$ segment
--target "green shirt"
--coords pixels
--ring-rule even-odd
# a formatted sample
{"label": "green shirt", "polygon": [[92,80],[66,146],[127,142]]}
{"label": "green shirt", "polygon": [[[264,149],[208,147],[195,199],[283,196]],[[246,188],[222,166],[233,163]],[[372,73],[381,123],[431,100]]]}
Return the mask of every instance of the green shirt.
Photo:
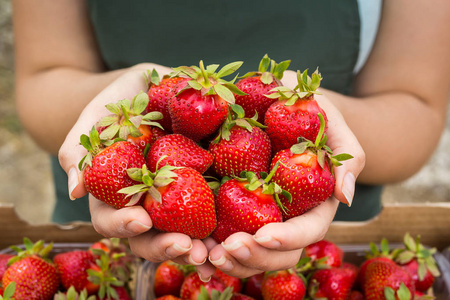
{"label": "green shirt", "polygon": [[[277,62],[291,59],[290,70],[302,70],[309,69],[311,74],[318,66],[323,78],[321,86],[345,94],[350,94],[352,90],[353,72],[358,57],[360,37],[360,21],[357,0],[283,1],[276,2],[264,0],[252,1],[233,0],[223,1],[171,1],[167,0],[151,1],[138,0],[130,1],[121,0],[112,2],[108,1],[88,0],[91,19],[101,53],[107,67],[111,70],[128,67],[141,62],[152,62],[171,67],[183,65],[197,65],[201,59],[206,64],[218,64],[222,66],[232,61],[244,61],[243,66],[237,71],[241,74],[257,69],[260,60],[266,54]],[[357,185],[354,201],[351,208],[341,205],[336,216],[336,220],[366,220],[378,214],[381,209],[380,199],[381,187]],[[86,200],[80,199],[74,202],[68,200],[66,175],[60,168],[55,158],[53,158],[57,196],[57,202],[53,219],[57,222],[66,222],[74,220],[90,220]]]}

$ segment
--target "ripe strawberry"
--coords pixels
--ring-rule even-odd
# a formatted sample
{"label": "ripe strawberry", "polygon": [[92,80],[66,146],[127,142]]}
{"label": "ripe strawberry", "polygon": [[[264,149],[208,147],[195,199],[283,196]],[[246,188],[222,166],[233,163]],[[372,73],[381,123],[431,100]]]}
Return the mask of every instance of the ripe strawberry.
{"label": "ripe strawberry", "polygon": [[147,75],[149,75],[149,89],[147,93],[149,98],[149,101],[146,110],[147,113],[155,111],[162,113],[163,118],[156,121],[161,124],[165,131],[172,133],[172,123],[170,115],[168,108],[168,103],[170,99],[174,97],[184,86],[188,79],[181,77],[173,77],[166,75],[161,78],[154,68],[153,71]]}
{"label": "ripe strawberry", "polygon": [[234,105],[232,112],[222,126],[220,131],[216,138],[210,143],[209,148],[214,157],[213,170],[220,176],[239,176],[241,172],[246,171],[254,172],[258,175],[262,172],[268,172],[271,156],[271,145],[269,137],[262,129],[264,126],[256,121],[256,118],[250,119],[244,117],[244,113],[241,107]]}
{"label": "ripe strawberry", "polygon": [[363,293],[357,290],[352,290],[350,293],[348,300],[363,300],[365,299]]}
{"label": "ripe strawberry", "polygon": [[356,273],[350,269],[344,268],[330,268],[326,269],[319,269],[314,272],[311,277],[309,281],[308,292],[312,299],[319,299],[321,298],[337,300],[344,300],[348,298],[352,290],[354,283],[356,279]]}
{"label": "ripe strawberry", "polygon": [[192,140],[180,134],[170,134],[156,141],[150,149],[147,159],[147,164],[150,171],[155,172],[157,167],[162,167],[165,165],[169,165],[179,167],[189,167],[194,169],[202,174],[213,164],[213,155],[208,151],[202,148]]}
{"label": "ripe strawberry", "polygon": [[213,290],[220,291],[218,292],[223,292],[226,288],[225,284],[221,280],[214,276],[207,282],[203,282],[199,277],[197,272],[194,272],[188,275],[187,275],[183,283],[181,288],[180,295],[182,299],[193,300],[197,300],[202,291],[202,288],[206,290],[209,295],[211,294]]}
{"label": "ripe strawberry", "polygon": [[275,183],[269,183],[272,176],[276,168],[274,168],[270,175],[265,174],[261,181],[253,172],[243,172],[241,179],[237,177],[229,180],[222,184],[218,190],[216,198],[217,226],[211,235],[218,243],[222,242],[233,233],[240,232],[246,232],[250,234],[255,234],[257,230],[266,224],[274,222],[282,222],[282,215],[279,206],[280,201],[277,194],[283,192]]}
{"label": "ripe strawberry", "polygon": [[231,300],[255,300],[255,298],[249,296],[241,293],[234,293],[230,299]]}
{"label": "ripe strawberry", "polygon": [[181,287],[187,274],[195,270],[187,266],[183,266],[171,261],[166,261],[160,264],[159,264],[155,271],[154,280],[154,293],[156,297],[160,297],[166,295],[170,295],[179,296],[180,294]]}
{"label": "ripe strawberry", "polygon": [[266,111],[272,103],[277,99],[269,98],[265,96],[273,92],[272,90],[277,87],[282,85],[280,80],[282,79],[284,71],[289,67],[290,60],[282,62],[278,64],[273,60],[270,59],[266,54],[262,59],[259,65],[257,72],[251,72],[244,75],[236,84],[237,87],[248,95],[236,95],[236,104],[241,105],[245,112],[245,117],[250,118],[257,114],[257,121],[263,124]]}
{"label": "ripe strawberry", "polygon": [[297,143],[299,136],[314,142],[319,132],[321,124],[318,114],[322,115],[325,122],[324,127],[327,131],[327,118],[325,113],[319,106],[314,98],[314,94],[318,94],[317,88],[319,87],[322,78],[316,69],[311,78],[307,75],[307,69],[301,74],[297,72],[298,84],[294,90],[284,87],[279,87],[274,90],[275,92],[266,96],[278,100],[269,107],[265,115],[264,124],[267,126],[266,131],[271,140],[274,154],[281,150],[287,149]]}
{"label": "ripe strawberry", "polygon": [[231,276],[222,272],[220,269],[216,269],[214,275],[218,278],[224,283],[226,287],[231,287],[233,293],[239,293],[242,289],[242,284],[241,279],[240,279],[237,277]]}
{"label": "ripe strawberry", "polygon": [[330,267],[339,267],[342,265],[344,253],[342,249],[339,246],[332,242],[327,240],[322,240],[315,243],[311,244],[304,248],[304,252],[306,256],[311,258],[314,261],[319,261],[320,259],[320,264],[326,265]]}
{"label": "ripe strawberry", "polygon": [[333,167],[341,165],[340,161],[352,158],[350,154],[343,154],[332,156],[331,150],[325,145],[326,139],[326,135],[322,136],[324,129],[324,121],[323,116],[319,114],[321,122],[321,129],[314,144],[307,140],[293,146],[289,149],[281,150],[273,158],[271,165],[281,163],[273,177],[273,181],[282,188],[290,193],[293,201],[280,197],[282,204],[287,208],[283,213],[283,220],[287,220],[291,218],[302,214],[317,206],[330,197],[334,191],[335,179],[333,175]]}
{"label": "ripe strawberry", "polygon": [[174,97],[169,100],[168,108],[172,121],[172,128],[174,133],[180,133],[197,142],[209,137],[218,130],[227,117],[228,113],[228,103],[234,104],[235,99],[233,94],[244,94],[230,82],[225,81],[221,77],[229,75],[236,71],[242,64],[242,62],[231,63],[223,67],[220,71],[216,73],[217,65],[210,65],[205,69],[202,61],[200,61],[200,68],[196,67],[184,67],[175,68],[176,75],[189,78],[188,85]]}
{"label": "ripe strawberry", "polygon": [[41,300],[51,300],[57,291],[60,283],[58,272],[55,266],[47,257],[53,247],[53,243],[45,246],[42,239],[34,244],[28,239],[24,237],[25,250],[15,246],[11,247],[19,253],[9,261],[9,267],[5,272],[2,279],[2,286],[7,287],[14,281],[16,285],[14,295],[14,299]]}
{"label": "ripe strawberry", "polygon": [[61,283],[64,288],[69,289],[72,285],[77,292],[85,290],[91,295],[95,293],[99,290],[100,286],[91,282],[88,278],[88,270],[100,271],[100,269],[95,262],[95,258],[91,252],[86,250],[73,250],[55,255],[53,261],[56,265],[61,279]]}
{"label": "ripe strawberry", "polygon": [[80,162],[79,167],[84,170],[84,178],[86,190],[98,199],[118,209],[127,206],[135,205],[140,199],[136,197],[129,199],[123,194],[117,192],[121,189],[133,185],[137,183],[129,177],[126,171],[129,168],[141,168],[145,163],[145,159],[142,153],[137,146],[125,141],[120,141],[103,148],[97,131],[93,128],[88,136],[84,135],[81,136],[81,143],[89,152]]}
{"label": "ripe strawberry", "polygon": [[217,224],[215,211],[214,196],[206,181],[199,172],[191,168],[185,167],[175,167],[168,165],[162,167],[154,173],[150,172],[144,164],[143,169],[137,169],[129,170],[129,174],[133,178],[144,183],[131,187],[122,189],[120,192],[130,196],[145,193],[145,198],[142,204],[152,219],[154,228],[167,232],[178,232],[183,233],[193,238],[203,239],[209,235],[213,231]]}
{"label": "ripe strawberry", "polygon": [[262,295],[261,287],[264,277],[264,273],[262,273],[251,276],[246,280],[244,290],[244,294],[248,295],[252,297],[257,300],[263,300]]}
{"label": "ripe strawberry", "polygon": [[440,273],[433,255],[437,250],[434,248],[430,249],[421,244],[419,235],[415,241],[407,232],[404,237],[404,241],[405,249],[400,252],[395,259],[395,261],[411,274],[413,280],[417,291],[426,292],[433,284],[436,277],[440,276]]}
{"label": "ripe strawberry", "polygon": [[[383,261],[375,261],[368,264],[365,277],[365,283],[363,287],[362,286],[366,300],[372,300],[385,299],[385,288],[391,288],[393,294],[399,290],[401,284],[404,284],[411,295],[414,295],[415,289],[414,283],[409,273],[396,264]],[[398,300],[398,297],[394,298]],[[411,299],[411,296],[408,298]]]}
{"label": "ripe strawberry", "polygon": [[142,114],[149,101],[147,94],[141,92],[130,101],[126,99],[121,100],[116,103],[111,103],[105,106],[113,114],[103,117],[96,125],[100,134],[100,139],[106,141],[112,141],[118,138],[134,144],[139,147],[143,152],[148,143],[150,146],[160,137],[167,133],[161,125],[154,120],[159,120],[164,116],[159,112],[150,112],[145,115]]}
{"label": "ripe strawberry", "polygon": [[292,270],[283,270],[281,271],[269,272],[266,274],[261,287],[263,298],[265,300],[292,300],[296,299],[300,300],[304,298],[306,292],[306,288],[304,280]]}
{"label": "ripe strawberry", "polygon": [[8,261],[15,256],[12,254],[0,254],[0,282],[1,280],[1,279],[8,266]]}
{"label": "ripe strawberry", "polygon": [[165,295],[160,297],[159,297],[154,300],[181,300],[183,299],[172,295]]}

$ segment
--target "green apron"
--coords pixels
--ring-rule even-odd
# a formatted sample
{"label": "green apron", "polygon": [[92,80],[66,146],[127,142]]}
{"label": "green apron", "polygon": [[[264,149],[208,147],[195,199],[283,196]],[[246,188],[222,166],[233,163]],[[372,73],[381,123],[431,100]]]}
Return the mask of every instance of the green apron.
{"label": "green apron", "polygon": [[[140,0],[128,1],[122,0],[112,2],[108,1],[88,0],[91,19],[105,64],[111,70],[128,67],[141,62],[152,62],[171,67],[182,65],[197,65],[201,59],[206,64],[218,64],[222,66],[233,61],[244,61],[243,66],[237,71],[241,74],[254,70],[263,56],[267,54],[276,61],[291,59],[290,69],[294,71],[308,69],[312,72],[318,67],[324,78],[321,85],[326,88],[345,94],[350,94],[352,89],[353,71],[359,53],[360,23],[357,0],[285,1],[245,1],[239,0],[217,1],[173,1],[166,0],[152,1]],[[67,190],[67,177],[58,164],[57,159],[53,158],[57,196],[57,201],[53,218],[54,222],[66,222],[74,220],[90,220],[86,199],[79,199],[73,203],[69,200]],[[381,209],[380,196],[382,187],[357,185],[352,208],[340,205],[335,220],[367,220],[377,215]]]}

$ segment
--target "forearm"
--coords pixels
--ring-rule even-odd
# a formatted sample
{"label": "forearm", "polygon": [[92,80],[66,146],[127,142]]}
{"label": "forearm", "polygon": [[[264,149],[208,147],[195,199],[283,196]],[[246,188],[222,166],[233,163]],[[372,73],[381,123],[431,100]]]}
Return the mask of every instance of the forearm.
{"label": "forearm", "polygon": [[370,184],[382,184],[395,182],[403,180],[411,176],[425,164],[432,154],[440,138],[445,123],[446,103],[445,99],[438,102],[444,104],[439,107],[433,106],[413,95],[406,93],[388,92],[363,98],[347,97],[324,89],[324,95],[328,97],[339,109],[361,144],[366,154],[366,163],[365,168],[358,178],[359,182]]}
{"label": "forearm", "polygon": [[58,67],[47,70],[40,71],[28,76],[24,76],[18,75],[16,86],[17,109],[22,123],[25,128],[40,147],[52,154],[57,154],[59,148],[84,107],[105,87],[124,72],[124,70],[113,71],[109,72],[97,73],[71,68]]}

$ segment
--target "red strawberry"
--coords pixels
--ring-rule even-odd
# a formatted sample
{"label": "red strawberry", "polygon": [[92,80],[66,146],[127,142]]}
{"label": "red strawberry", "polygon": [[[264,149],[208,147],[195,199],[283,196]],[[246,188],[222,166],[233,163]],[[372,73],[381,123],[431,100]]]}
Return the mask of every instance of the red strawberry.
{"label": "red strawberry", "polygon": [[181,67],[174,69],[181,76],[189,77],[188,85],[174,97],[169,100],[168,108],[172,121],[172,128],[174,133],[180,133],[197,142],[209,137],[218,130],[227,117],[228,113],[228,103],[235,103],[234,93],[242,93],[230,82],[225,81],[221,77],[229,75],[236,71],[242,64],[242,62],[231,63],[223,67],[220,71],[216,73],[217,65],[213,65],[209,66],[205,69],[201,60],[200,67]]}
{"label": "red strawberry", "polygon": [[143,152],[148,143],[151,147],[151,145],[160,137],[167,133],[160,124],[155,121],[160,119],[164,116],[159,112],[150,112],[145,115],[142,115],[149,100],[147,94],[141,92],[130,101],[126,99],[121,100],[116,103],[111,103],[105,106],[112,114],[102,118],[96,125],[99,129],[100,139],[112,141],[118,138],[128,141],[138,146]]}
{"label": "red strawberry", "polygon": [[244,294],[238,293],[234,293],[230,299],[231,300],[255,300],[255,298],[249,296]]}
{"label": "red strawberry", "polygon": [[160,297],[159,297],[154,300],[181,300],[183,299],[172,295],[165,295]]}
{"label": "red strawberry", "polygon": [[103,148],[97,131],[93,128],[88,136],[82,135],[80,140],[82,144],[89,152],[82,160],[79,165],[80,169],[84,169],[84,178],[86,190],[98,199],[117,209],[136,204],[140,200],[138,196],[128,199],[125,194],[117,193],[120,189],[134,185],[137,183],[128,176],[127,169],[132,168],[141,168],[145,163],[145,159],[139,148],[133,144],[125,141],[120,141]]}
{"label": "red strawberry", "polygon": [[215,211],[214,196],[206,181],[199,172],[191,168],[185,167],[175,167],[168,165],[162,167],[154,173],[150,172],[144,164],[142,169],[129,170],[129,175],[137,181],[141,181],[144,183],[131,187],[123,189],[119,192],[130,195],[138,195],[145,192],[145,198],[142,204],[152,219],[154,228],[167,232],[178,232],[183,233],[193,238],[203,239],[209,235],[213,231],[217,224]]}
{"label": "red strawberry", "polygon": [[202,148],[192,140],[180,134],[170,134],[156,141],[150,149],[147,159],[147,164],[150,171],[155,172],[158,165],[159,169],[165,165],[170,165],[178,167],[189,167],[194,169],[203,174],[211,165],[213,162],[213,155],[208,151]]}
{"label": "red strawberry", "polygon": [[72,251],[64,252],[56,255],[53,260],[57,267],[60,275],[62,286],[67,289],[73,286],[76,291],[81,292],[84,288],[91,295],[95,293],[99,290],[100,286],[91,282],[88,278],[88,270],[100,271],[100,269],[95,262],[95,258],[91,252],[86,250],[74,250]]}
{"label": "red strawberry", "polygon": [[231,276],[224,273],[219,269],[216,269],[214,275],[222,281],[227,287],[231,287],[234,294],[235,293],[239,293],[242,289],[242,284],[241,279],[240,279],[237,277]]}
{"label": "red strawberry", "polygon": [[319,269],[314,272],[309,280],[308,293],[312,299],[321,299],[321,298],[337,300],[344,300],[348,298],[352,290],[354,283],[356,279],[356,273],[350,269],[344,268],[330,268],[328,269]]}
{"label": "red strawberry", "polygon": [[154,280],[154,292],[156,297],[160,297],[166,295],[170,295],[179,296],[180,294],[181,287],[184,281],[186,274],[188,273],[190,268],[178,264],[171,261],[166,261],[160,264],[159,264],[155,271]]}
{"label": "red strawberry", "polygon": [[2,277],[8,266],[8,261],[15,255],[11,254],[0,254],[0,281]]}
{"label": "red strawberry", "polygon": [[334,190],[335,180],[333,173],[333,167],[341,165],[340,161],[352,158],[350,154],[343,154],[332,156],[331,150],[325,146],[326,139],[326,135],[322,136],[324,128],[324,121],[323,116],[319,114],[321,121],[321,129],[315,143],[306,140],[298,144],[293,145],[290,149],[279,151],[274,157],[271,163],[272,167],[277,163],[281,164],[273,176],[273,181],[291,194],[293,201],[280,197],[281,201],[286,208],[283,212],[283,220],[287,220],[291,218],[302,214],[319,205],[331,196]]}
{"label": "red strawberry", "polygon": [[322,240],[308,246],[304,248],[304,252],[306,256],[311,258],[314,262],[320,260],[320,263],[327,265],[330,267],[339,267],[342,265],[344,253],[342,249],[338,246],[332,242],[327,240]]}
{"label": "red strawberry", "polygon": [[278,192],[282,192],[280,188],[274,183],[269,182],[276,168],[270,174],[260,180],[253,172],[247,172],[243,173],[243,178],[237,178],[231,179],[222,184],[218,190],[216,198],[217,226],[211,235],[218,243],[223,242],[230,235],[237,232],[245,232],[251,234],[255,234],[257,230],[266,224],[274,222],[282,222],[282,215],[278,205],[279,201]]}
{"label": "red strawberry", "polygon": [[248,295],[252,297],[257,300],[263,300],[262,296],[261,287],[264,277],[264,273],[260,273],[249,277],[246,281],[244,289],[244,294]]}
{"label": "red strawberry", "polygon": [[254,119],[244,118],[244,113],[239,106],[233,105],[233,113],[230,113],[228,119],[224,122],[218,135],[210,144],[209,149],[214,156],[213,169],[219,176],[239,176],[241,172],[246,171],[254,172],[258,175],[262,172],[268,172],[271,156],[271,144],[268,135],[262,130],[263,126]]}
{"label": "red strawberry", "polygon": [[316,89],[318,88],[322,79],[321,75],[317,71],[313,73],[311,79],[307,74],[307,69],[301,75],[298,71],[298,85],[294,90],[284,87],[276,88],[274,93],[267,96],[271,98],[278,99],[278,101],[274,102],[266,111],[264,123],[267,126],[266,131],[271,140],[274,154],[281,150],[286,149],[297,143],[299,137],[314,141],[319,133],[321,122],[318,116],[319,112],[324,117],[325,123],[325,132],[327,128],[327,118],[325,113],[319,106],[313,95],[318,93]]}
{"label": "red strawberry", "polygon": [[169,111],[168,110],[168,103],[171,98],[173,98],[183,87],[188,78],[164,76],[161,80],[155,68],[150,75],[149,89],[147,93],[149,98],[149,101],[146,110],[147,114],[149,112],[157,111],[162,113],[163,117],[161,120],[157,120],[162,126],[166,131],[172,133],[172,123]]}
{"label": "red strawberry", "polygon": [[226,288],[225,284],[221,280],[214,276],[207,282],[203,282],[199,277],[197,272],[194,272],[188,275],[187,275],[182,285],[180,295],[182,299],[193,300],[197,300],[201,292],[203,287],[209,295],[214,290],[221,292],[223,292]]}
{"label": "red strawberry", "polygon": [[[385,299],[385,288],[390,288],[394,294],[400,289],[401,284],[405,285],[409,293],[409,299],[411,299],[411,295],[414,295],[415,289],[414,283],[409,273],[399,266],[394,263],[391,263],[383,261],[375,261],[369,264],[368,264],[365,277],[365,283],[363,287],[364,294],[367,300],[372,300]],[[392,299],[400,299],[396,297]]]}
{"label": "red strawberry", "polygon": [[267,273],[262,283],[262,287],[261,287],[263,298],[265,300],[292,300],[296,299],[300,300],[304,298],[306,291],[304,280],[300,277],[294,271],[288,270],[284,270],[280,271],[271,272]]}
{"label": "red strawberry", "polygon": [[406,248],[399,253],[395,260],[399,264],[410,273],[415,284],[416,290],[423,292],[426,292],[433,284],[436,277],[440,276],[440,273],[433,255],[437,250],[434,248],[430,249],[421,244],[419,235],[415,241],[407,232],[404,237],[404,244]]}
{"label": "red strawberry", "polygon": [[2,286],[7,287],[14,281],[16,285],[14,295],[14,299],[41,300],[51,300],[57,291],[60,283],[58,272],[55,266],[47,257],[52,248],[52,244],[45,246],[42,239],[34,244],[28,239],[24,237],[25,251],[17,247],[13,247],[19,254],[9,261],[9,267],[5,272],[2,279]]}
{"label": "red strawberry", "polygon": [[282,85],[280,81],[282,79],[284,71],[288,68],[290,61],[284,61],[279,64],[269,58],[266,54],[261,61],[257,72],[251,72],[244,75],[236,84],[237,87],[248,95],[236,95],[236,104],[241,105],[245,112],[245,117],[250,118],[257,114],[257,121],[263,124],[265,113],[271,104],[277,100],[265,96],[273,92],[272,89]]}
{"label": "red strawberry", "polygon": [[352,290],[349,296],[348,300],[363,300],[365,299],[363,293],[359,292],[361,291],[356,290]]}

